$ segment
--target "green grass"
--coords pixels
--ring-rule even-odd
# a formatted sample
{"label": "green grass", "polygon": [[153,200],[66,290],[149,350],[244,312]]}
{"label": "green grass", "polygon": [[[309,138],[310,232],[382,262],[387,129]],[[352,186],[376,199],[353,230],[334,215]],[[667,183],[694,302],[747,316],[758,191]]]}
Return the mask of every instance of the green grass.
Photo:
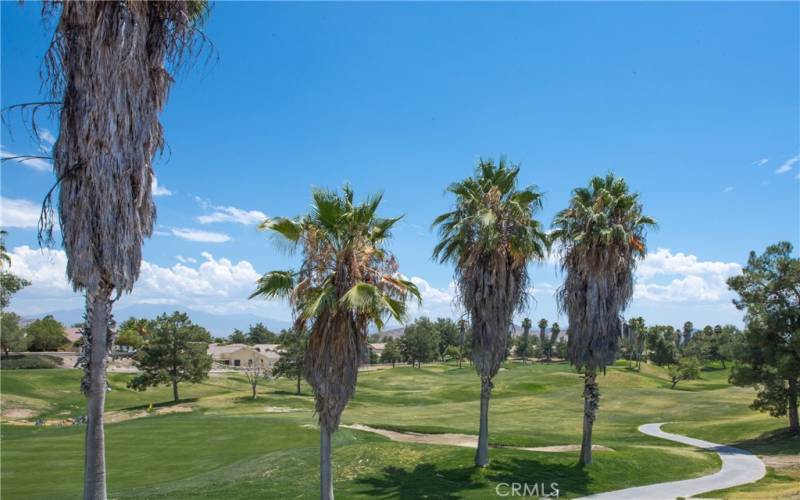
{"label": "green grass", "polygon": [[0,359],[0,369],[4,370],[27,369],[48,369],[57,368],[62,366],[62,361],[59,357],[48,355],[13,355],[5,356]]}
{"label": "green grass", "polygon": [[[601,405],[593,441],[616,451],[596,453],[591,467],[576,467],[577,453],[536,453],[505,449],[491,449],[491,466],[483,470],[472,467],[473,449],[393,442],[374,434],[342,428],[336,433],[334,447],[335,488],[339,498],[483,498],[493,495],[498,482],[558,483],[564,498],[638,485],[701,476],[719,469],[718,456],[637,433],[636,427],[647,422],[671,422],[666,429],[719,442],[737,442],[772,453],[798,453],[779,439],[751,441],[786,424],[748,409],[753,391],[725,385],[727,370],[704,371],[701,378],[673,391],[662,368],[643,364],[641,372],[629,370],[622,362],[600,377]],[[263,384],[255,401],[246,397],[249,389],[242,377],[222,373],[197,386],[182,385],[180,395],[190,401],[193,412],[140,418],[107,425],[109,495],[115,498],[315,498],[318,494],[318,432],[313,427],[313,400],[305,383],[302,396],[294,395],[294,381],[280,380]],[[361,373],[356,396],[342,416],[343,422],[418,432],[477,433],[479,382],[472,367],[426,366],[421,369],[406,367]],[[566,364],[509,365],[497,375],[490,411],[490,439],[493,444],[536,446],[580,443],[582,406],[580,377]],[[0,480],[4,498],[75,498],[82,488],[83,427],[25,427],[3,424]],[[26,408],[45,418],[83,414],[85,401],[78,391],[79,372],[71,370],[15,370],[0,373],[3,408]],[[130,374],[112,374],[107,410],[143,408],[150,403],[169,402],[171,389],[164,387],[141,393],[124,388]],[[785,476],[771,472],[761,483],[771,491],[785,491]]]}

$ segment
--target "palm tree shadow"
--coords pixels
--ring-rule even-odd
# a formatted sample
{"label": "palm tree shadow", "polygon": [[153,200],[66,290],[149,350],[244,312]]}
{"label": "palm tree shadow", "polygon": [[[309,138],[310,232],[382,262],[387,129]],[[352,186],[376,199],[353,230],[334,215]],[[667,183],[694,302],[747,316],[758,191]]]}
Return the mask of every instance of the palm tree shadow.
{"label": "palm tree shadow", "polygon": [[431,463],[419,463],[411,470],[390,466],[383,469],[379,475],[357,479],[356,483],[364,487],[356,491],[368,497],[387,497],[411,500],[421,498],[444,500],[452,500],[463,498],[463,492],[478,490],[487,490],[493,497],[498,485],[503,492],[507,492],[513,483],[527,484],[531,487],[538,483],[540,491],[552,491],[551,483],[557,483],[556,488],[567,488],[572,493],[587,493],[589,480],[587,472],[576,465],[548,464],[529,459],[510,458],[493,460],[487,469],[480,469],[473,467],[446,469]]}
{"label": "palm tree shadow", "polygon": [[460,498],[459,492],[477,489],[483,486],[480,482],[475,482],[471,477],[474,469],[467,467],[447,470],[438,468],[436,464],[426,463],[419,463],[412,471],[393,466],[385,467],[381,472],[380,476],[360,478],[355,482],[365,487],[357,492],[368,497],[387,497],[412,500],[422,498],[445,500],[454,500]]}
{"label": "palm tree shadow", "polygon": [[539,486],[538,494],[543,498],[555,489],[560,491],[562,497],[567,490],[571,496],[575,495],[582,496],[589,493],[588,487],[590,482],[589,476],[585,468],[575,463],[568,464],[556,463],[544,463],[533,459],[513,457],[493,462],[485,474],[486,478],[493,486],[502,483],[510,484],[515,483],[526,483],[531,489],[535,485]]}

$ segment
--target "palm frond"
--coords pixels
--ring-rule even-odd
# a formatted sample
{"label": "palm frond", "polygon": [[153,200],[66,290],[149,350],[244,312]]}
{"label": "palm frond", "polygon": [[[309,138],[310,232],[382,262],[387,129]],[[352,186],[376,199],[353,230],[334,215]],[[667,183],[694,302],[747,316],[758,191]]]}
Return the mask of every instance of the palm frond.
{"label": "palm frond", "polygon": [[291,297],[295,286],[295,279],[297,275],[294,271],[288,270],[286,271],[272,271],[265,274],[258,280],[256,289],[249,297],[250,299],[260,296],[270,299],[277,298],[283,298],[287,299]]}

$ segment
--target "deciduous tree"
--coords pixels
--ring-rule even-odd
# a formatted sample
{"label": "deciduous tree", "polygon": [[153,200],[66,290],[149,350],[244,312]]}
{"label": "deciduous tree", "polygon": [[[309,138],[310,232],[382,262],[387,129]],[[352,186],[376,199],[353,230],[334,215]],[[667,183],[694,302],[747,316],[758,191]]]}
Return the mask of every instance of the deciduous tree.
{"label": "deciduous tree", "polygon": [[434,323],[428,317],[420,317],[412,323],[406,326],[403,336],[400,339],[400,349],[405,360],[411,362],[412,366],[421,366],[421,363],[433,361],[438,357],[439,333]]}
{"label": "deciduous tree", "polygon": [[674,389],[678,382],[685,380],[689,380],[698,379],[700,372],[700,361],[694,357],[681,357],[677,363],[671,364],[668,368],[668,373],[671,383],[671,389]]}
{"label": "deciduous tree", "polygon": [[64,333],[64,326],[51,315],[48,315],[40,319],[34,321],[27,325],[25,329],[26,338],[28,339],[28,348],[32,351],[55,351],[69,343]]}
{"label": "deciduous tree", "polygon": [[10,312],[3,312],[0,321],[0,346],[6,356],[12,351],[24,351],[28,349],[29,342],[25,335],[24,329],[20,325],[20,318],[17,314]]}

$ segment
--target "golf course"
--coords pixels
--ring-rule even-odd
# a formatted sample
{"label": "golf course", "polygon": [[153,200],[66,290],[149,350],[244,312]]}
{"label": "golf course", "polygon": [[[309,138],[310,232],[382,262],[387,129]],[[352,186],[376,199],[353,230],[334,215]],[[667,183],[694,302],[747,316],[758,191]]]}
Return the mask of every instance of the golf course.
{"label": "golf course", "polygon": [[[499,483],[556,484],[561,498],[575,498],[602,492],[714,474],[722,466],[718,454],[639,433],[639,425],[665,421],[664,431],[739,447],[758,455],[767,466],[767,476],[754,483],[701,495],[707,497],[740,498],[791,497],[800,494],[800,438],[785,435],[785,420],[750,410],[755,391],[727,384],[728,369],[706,366],[699,379],[684,381],[673,390],[665,369],[646,363],[637,372],[621,360],[597,378],[603,392],[594,432],[595,460],[588,468],[575,465],[582,423],[581,376],[566,363],[505,363],[496,378],[491,407],[490,464],[486,469],[473,467],[474,447],[398,441],[350,426],[425,434],[477,434],[480,383],[472,367],[446,364],[374,369],[360,372],[355,396],[342,414],[342,427],[334,434],[333,459],[335,487],[340,498],[483,498],[496,496]],[[319,487],[318,439],[311,392],[304,382],[301,395],[296,395],[294,381],[282,379],[261,382],[255,401],[243,374],[221,371],[200,384],[184,384],[181,401],[171,402],[171,389],[165,386],[138,393],[125,387],[132,374],[111,373],[106,406],[109,496],[116,498],[315,498]],[[1,371],[3,420],[2,431],[1,487],[4,498],[75,498],[81,494],[85,427],[69,420],[85,414],[85,400],[79,390],[80,370],[63,369],[20,370]],[[521,448],[559,447],[545,451],[526,451]]]}

